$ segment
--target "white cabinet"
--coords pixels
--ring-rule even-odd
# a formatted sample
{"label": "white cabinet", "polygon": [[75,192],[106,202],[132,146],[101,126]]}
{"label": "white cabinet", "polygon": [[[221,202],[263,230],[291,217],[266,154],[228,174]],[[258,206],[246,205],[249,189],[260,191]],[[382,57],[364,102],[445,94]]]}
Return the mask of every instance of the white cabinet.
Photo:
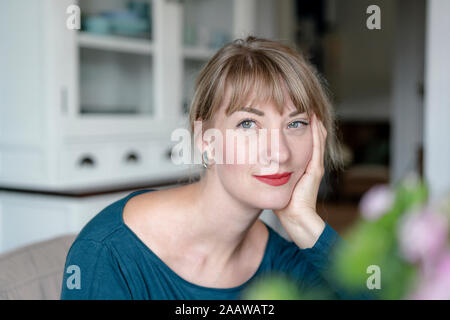
{"label": "white cabinet", "polygon": [[0,253],[12,250],[18,247],[30,244],[34,242],[41,241],[65,234],[71,233],[76,234],[82,229],[84,225],[104,208],[132,192],[133,191],[127,191],[91,196],[81,197],[49,195],[35,193],[0,191]]}
{"label": "white cabinet", "polygon": [[69,14],[66,9],[73,4],[80,6],[85,28],[87,18],[125,8],[130,2],[126,0],[4,0],[0,5],[0,36],[2,47],[0,68],[0,187],[62,192],[67,191],[96,189],[121,183],[151,182],[162,177],[182,178],[189,172],[187,166],[173,164],[170,157],[170,149],[176,142],[170,142],[170,132],[181,126],[187,127],[187,110],[193,94],[195,78],[199,70],[222,44],[236,37],[243,37],[249,32],[255,33],[255,20],[257,0],[146,0],[150,25],[148,35],[137,37],[112,32],[101,34],[92,32],[92,18],[89,30],[69,30],[66,25]]}

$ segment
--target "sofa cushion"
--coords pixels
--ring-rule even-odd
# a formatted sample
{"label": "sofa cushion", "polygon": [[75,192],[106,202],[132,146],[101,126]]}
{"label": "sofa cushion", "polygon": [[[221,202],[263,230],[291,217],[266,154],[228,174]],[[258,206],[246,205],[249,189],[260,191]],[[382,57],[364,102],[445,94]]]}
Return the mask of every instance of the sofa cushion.
{"label": "sofa cushion", "polygon": [[64,266],[67,253],[76,236],[73,234],[68,234],[19,248],[7,253],[0,255],[0,299],[35,299],[39,300],[44,299],[60,299],[61,285],[64,270]]}

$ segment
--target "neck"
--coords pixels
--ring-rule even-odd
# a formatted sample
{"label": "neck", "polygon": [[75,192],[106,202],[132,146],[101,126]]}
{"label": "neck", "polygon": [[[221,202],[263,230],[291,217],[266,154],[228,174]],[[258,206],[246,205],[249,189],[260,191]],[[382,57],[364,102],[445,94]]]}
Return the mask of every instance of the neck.
{"label": "neck", "polygon": [[186,240],[190,247],[205,261],[212,261],[216,264],[225,265],[236,259],[243,250],[246,238],[248,240],[249,231],[255,226],[255,222],[262,211],[262,209],[252,207],[235,198],[226,191],[213,172],[208,172],[200,181],[192,184],[187,187],[190,201],[189,205],[192,209],[191,214],[185,215],[186,219],[184,226],[186,226]]}

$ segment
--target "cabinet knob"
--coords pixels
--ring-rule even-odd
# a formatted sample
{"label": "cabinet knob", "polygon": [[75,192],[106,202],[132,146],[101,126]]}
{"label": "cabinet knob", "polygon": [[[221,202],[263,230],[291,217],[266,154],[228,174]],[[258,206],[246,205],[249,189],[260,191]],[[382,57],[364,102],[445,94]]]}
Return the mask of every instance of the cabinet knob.
{"label": "cabinet knob", "polygon": [[93,157],[89,155],[86,155],[81,158],[78,163],[78,166],[82,168],[92,168],[96,166],[96,163]]}
{"label": "cabinet knob", "polygon": [[138,153],[133,151],[129,151],[125,157],[125,162],[131,164],[135,164],[140,162],[140,157]]}

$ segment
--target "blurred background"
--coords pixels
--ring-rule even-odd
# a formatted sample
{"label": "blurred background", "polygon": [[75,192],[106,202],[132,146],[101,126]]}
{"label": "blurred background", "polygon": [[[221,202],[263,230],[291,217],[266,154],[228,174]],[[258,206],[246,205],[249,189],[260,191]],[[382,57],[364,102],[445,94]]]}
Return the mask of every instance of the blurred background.
{"label": "blurred background", "polygon": [[[358,203],[364,193],[377,183],[393,185],[410,173],[424,178],[430,185],[432,196],[438,196],[450,188],[450,125],[449,55],[450,47],[449,1],[443,0],[152,0],[2,0],[0,4],[0,170],[0,254],[57,237],[78,233],[88,220],[109,204],[139,188],[166,188],[185,183],[199,175],[201,167],[175,166],[171,160],[171,133],[176,128],[187,127],[187,118],[197,73],[219,47],[234,39],[251,34],[285,42],[302,51],[327,80],[338,120],[338,133],[345,147],[346,169],[341,173],[327,172],[320,188],[318,210],[322,217],[339,232],[343,232],[353,224],[358,214]],[[373,13],[366,13],[370,4],[379,6],[381,29],[369,29],[365,23]],[[265,209],[261,217],[287,238],[273,214]],[[81,22],[79,31],[69,27],[78,8],[71,5],[80,7]]]}

